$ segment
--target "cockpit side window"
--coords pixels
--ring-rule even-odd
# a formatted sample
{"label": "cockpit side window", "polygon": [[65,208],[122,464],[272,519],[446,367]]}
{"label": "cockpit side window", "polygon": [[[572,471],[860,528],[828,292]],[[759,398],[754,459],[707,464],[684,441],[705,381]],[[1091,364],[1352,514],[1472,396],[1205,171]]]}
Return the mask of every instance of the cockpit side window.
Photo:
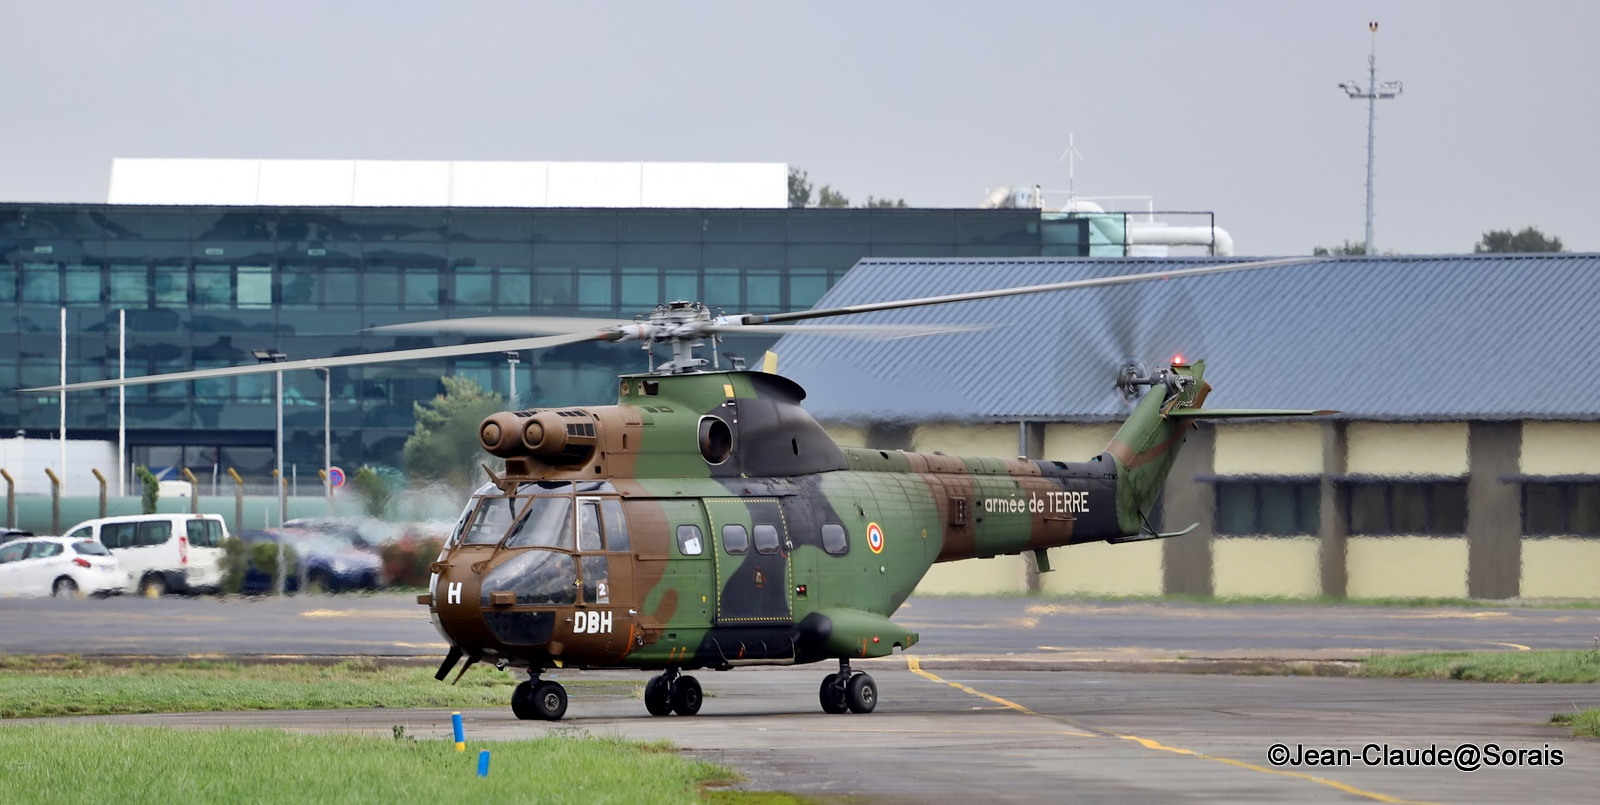
{"label": "cockpit side window", "polygon": [[594,499],[579,499],[579,513],[577,534],[579,550],[585,552],[598,551],[602,550],[600,523],[599,501]]}
{"label": "cockpit side window", "polygon": [[601,507],[607,550],[615,552],[625,552],[631,550],[631,543],[621,501],[614,499],[602,499]]}
{"label": "cockpit side window", "polygon": [[572,498],[563,496],[532,497],[526,513],[510,530],[505,547],[512,548],[544,547],[573,550],[574,544],[572,521]]}
{"label": "cockpit side window", "polygon": [[461,544],[476,545],[497,545],[516,519],[519,507],[526,507],[528,498],[500,497],[484,497],[480,501],[476,512],[461,539]]}

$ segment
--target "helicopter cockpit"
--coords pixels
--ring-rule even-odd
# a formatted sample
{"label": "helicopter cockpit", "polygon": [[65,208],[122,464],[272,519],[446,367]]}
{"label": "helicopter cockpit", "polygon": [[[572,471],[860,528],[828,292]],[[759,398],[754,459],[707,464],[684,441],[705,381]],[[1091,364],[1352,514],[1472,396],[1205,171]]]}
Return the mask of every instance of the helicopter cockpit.
{"label": "helicopter cockpit", "polygon": [[620,499],[610,483],[590,482],[519,482],[512,491],[488,483],[474,493],[440,559],[446,573],[454,579],[465,566],[482,573],[477,596],[486,625],[499,641],[508,645],[536,646],[549,640],[551,619],[525,617],[531,607],[547,612],[556,607],[608,605],[612,602],[610,554],[628,552],[631,546]]}

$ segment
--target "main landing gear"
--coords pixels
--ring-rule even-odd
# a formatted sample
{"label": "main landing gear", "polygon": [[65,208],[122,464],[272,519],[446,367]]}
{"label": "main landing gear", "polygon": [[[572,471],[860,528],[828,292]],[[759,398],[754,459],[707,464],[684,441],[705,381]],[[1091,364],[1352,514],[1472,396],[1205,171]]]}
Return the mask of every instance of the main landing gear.
{"label": "main landing gear", "polygon": [[840,659],[840,672],[825,676],[819,689],[819,698],[823,711],[830,714],[840,714],[847,711],[860,714],[873,712],[877,702],[877,690],[874,680],[865,672],[851,671],[848,659]]}
{"label": "main landing gear", "polygon": [[513,692],[511,704],[513,712],[519,719],[556,721],[564,717],[568,704],[568,696],[563,686],[554,681],[540,680],[537,671],[532,671],[529,679],[517,685]]}
{"label": "main landing gear", "polygon": [[669,668],[661,674],[653,677],[647,682],[644,691],[644,700],[647,711],[652,715],[663,716],[673,712],[686,716],[692,716],[699,712],[703,701],[702,687],[694,676],[680,676],[677,668]]}

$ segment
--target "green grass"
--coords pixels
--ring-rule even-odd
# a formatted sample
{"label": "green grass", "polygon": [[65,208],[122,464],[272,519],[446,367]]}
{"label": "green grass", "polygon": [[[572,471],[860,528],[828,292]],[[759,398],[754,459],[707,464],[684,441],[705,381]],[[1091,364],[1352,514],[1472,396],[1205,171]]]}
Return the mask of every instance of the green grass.
{"label": "green grass", "polygon": [[1600,709],[1592,709],[1570,714],[1558,714],[1552,717],[1551,722],[1556,724],[1569,725],[1574,736],[1591,737],[1600,738]]}
{"label": "green grass", "polygon": [[[668,746],[636,744],[609,738],[544,737],[538,740],[473,744],[463,754],[447,740],[424,741],[344,735],[309,735],[259,729],[190,730],[86,724],[42,727],[0,726],[0,774],[7,803],[337,802],[342,803],[452,802],[520,802],[563,803],[696,801],[706,786],[732,782],[732,773],[713,765],[683,758]],[[490,773],[485,779],[476,777],[479,749],[491,751]],[[733,796],[723,802],[761,801]]]}
{"label": "green grass", "polygon": [[1374,657],[1363,661],[1357,675],[1372,677],[1451,679],[1492,682],[1563,683],[1600,683],[1600,649],[1584,650],[1566,650],[1416,653]]}
{"label": "green grass", "polygon": [[[71,658],[0,655],[0,718],[164,712],[319,709],[384,707],[506,707],[520,676],[483,666],[473,667],[456,686],[437,681],[428,667],[384,666],[364,659],[323,666],[304,664],[240,664],[228,662],[189,661],[177,663],[112,665]],[[572,686],[618,683],[576,682]]]}

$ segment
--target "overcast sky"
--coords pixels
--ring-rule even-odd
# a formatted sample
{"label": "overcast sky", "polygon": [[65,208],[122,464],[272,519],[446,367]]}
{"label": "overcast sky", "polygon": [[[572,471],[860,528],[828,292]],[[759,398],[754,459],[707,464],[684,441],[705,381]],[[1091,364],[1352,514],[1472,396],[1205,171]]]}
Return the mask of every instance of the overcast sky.
{"label": "overcast sky", "polygon": [[0,129],[0,201],[105,201],[112,157],[302,158],[444,160],[764,161],[794,164],[858,202],[871,193],[934,207],[977,207],[989,186],[1008,184],[1066,191],[1069,171],[1060,158],[1071,134],[1084,158],[1075,170],[1079,195],[1151,195],[1158,210],[1212,210],[1243,254],[1293,254],[1363,236],[1367,102],[1348,99],[1338,83],[1367,77],[1368,20],[1380,20],[1378,78],[1405,82],[1402,97],[1377,104],[1377,248],[1409,253],[1468,251],[1484,230],[1537,225],[1575,251],[1600,251],[1597,140],[1600,2],[1540,2],[1063,2],[570,3],[373,0],[243,2],[159,0],[144,3],[8,2],[0,12],[6,122]]}

